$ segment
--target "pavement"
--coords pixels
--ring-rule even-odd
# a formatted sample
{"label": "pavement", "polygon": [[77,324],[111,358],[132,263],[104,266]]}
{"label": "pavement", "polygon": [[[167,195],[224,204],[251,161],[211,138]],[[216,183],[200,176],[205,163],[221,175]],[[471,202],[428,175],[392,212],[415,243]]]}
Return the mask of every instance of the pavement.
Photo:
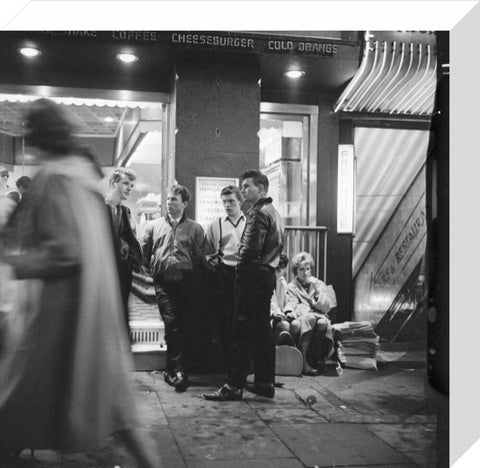
{"label": "pavement", "polygon": [[[223,375],[190,375],[191,387],[184,393],[177,393],[163,381],[162,372],[135,372],[136,392],[143,423],[141,430],[148,443],[156,446],[161,454],[163,468],[291,468],[314,467],[367,467],[404,468],[448,466],[448,427],[440,427],[447,411],[445,398],[440,405],[427,384],[424,352],[387,351],[378,355],[378,370],[345,369],[339,377],[335,372],[313,377],[276,377],[283,387],[277,388],[275,398],[269,399],[246,393],[242,402],[210,402],[203,399],[202,393],[218,388],[224,381]],[[93,452],[64,455],[49,451],[36,451],[33,459],[27,451],[4,467],[66,467],[71,468],[110,467],[133,468],[139,466],[117,439],[113,436]]]}

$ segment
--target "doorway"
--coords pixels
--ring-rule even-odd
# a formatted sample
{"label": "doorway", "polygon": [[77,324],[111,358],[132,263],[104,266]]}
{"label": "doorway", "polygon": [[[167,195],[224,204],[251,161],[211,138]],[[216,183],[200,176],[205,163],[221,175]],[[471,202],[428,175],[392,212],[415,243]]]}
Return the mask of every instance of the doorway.
{"label": "doorway", "polygon": [[318,107],[314,106],[268,103],[261,103],[259,139],[260,151],[260,170],[268,176],[270,184],[269,194],[287,226],[316,226],[317,162],[317,139]]}
{"label": "doorway", "polygon": [[106,191],[108,187],[108,177],[114,168],[121,166],[128,166],[136,172],[137,178],[134,191],[127,203],[140,229],[148,220],[161,214],[162,195],[169,183],[167,158],[168,132],[167,126],[169,107],[169,95],[161,93],[37,86],[4,85],[0,87],[0,164],[6,166],[10,173],[10,180],[14,181],[23,175],[33,176],[38,166],[24,145],[24,127],[29,105],[32,101],[42,97],[50,99],[60,104],[76,129],[76,135],[81,146],[88,147],[96,157],[105,177],[101,184]]}

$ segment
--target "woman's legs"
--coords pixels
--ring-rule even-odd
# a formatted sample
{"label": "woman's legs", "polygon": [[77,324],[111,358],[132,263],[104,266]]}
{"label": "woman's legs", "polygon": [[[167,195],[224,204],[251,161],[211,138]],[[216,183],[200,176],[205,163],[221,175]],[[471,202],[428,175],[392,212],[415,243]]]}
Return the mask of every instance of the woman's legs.
{"label": "woman's legs", "polygon": [[310,314],[304,319],[308,321],[311,329],[301,335],[298,345],[303,357],[303,373],[308,373],[315,372],[315,369],[308,363],[307,358],[307,353],[310,346],[311,341],[313,334],[313,330],[315,326],[316,322],[316,317],[312,314]]}
{"label": "woman's legs", "polygon": [[290,324],[290,333],[296,345],[299,345],[301,328],[301,324],[299,320],[295,318]]}
{"label": "woman's legs", "polygon": [[325,338],[327,332],[330,325],[329,321],[326,317],[322,317],[317,319],[315,327],[313,333],[314,347],[315,351],[314,356],[316,361],[322,366],[329,351],[328,347],[328,343]]}

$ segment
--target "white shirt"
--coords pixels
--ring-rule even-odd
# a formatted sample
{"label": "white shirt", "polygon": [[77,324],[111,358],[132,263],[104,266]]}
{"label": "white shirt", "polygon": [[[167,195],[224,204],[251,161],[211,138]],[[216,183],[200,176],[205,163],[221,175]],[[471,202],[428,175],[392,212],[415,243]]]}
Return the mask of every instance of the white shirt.
{"label": "white shirt", "polygon": [[[221,224],[222,238],[220,247],[223,254],[223,262],[229,266],[236,266],[238,258],[238,248],[245,225],[246,221],[245,215],[242,213],[235,224],[227,215],[220,217]],[[207,260],[218,253],[220,232],[219,219],[217,218],[207,227],[206,234],[206,246],[205,251]]]}

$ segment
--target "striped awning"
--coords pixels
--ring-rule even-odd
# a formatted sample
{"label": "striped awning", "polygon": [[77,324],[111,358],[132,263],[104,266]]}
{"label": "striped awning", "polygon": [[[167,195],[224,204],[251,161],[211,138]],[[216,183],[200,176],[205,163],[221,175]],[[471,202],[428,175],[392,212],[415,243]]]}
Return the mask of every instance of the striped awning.
{"label": "striped awning", "polygon": [[352,112],[397,114],[430,116],[433,112],[437,77],[437,58],[435,36],[433,32],[370,32],[365,33],[365,43],[362,60],[359,69],[334,106],[334,112]]}
{"label": "striped awning", "polygon": [[130,100],[115,100],[92,98],[71,97],[67,96],[64,97],[54,96],[30,95],[26,94],[4,94],[0,93],[0,102],[17,103],[21,103],[23,104],[32,102],[42,97],[46,97],[51,100],[59,104],[71,106],[108,107],[112,108],[116,107],[121,108],[140,108],[144,109],[149,108],[162,108],[162,102],[128,101]]}

